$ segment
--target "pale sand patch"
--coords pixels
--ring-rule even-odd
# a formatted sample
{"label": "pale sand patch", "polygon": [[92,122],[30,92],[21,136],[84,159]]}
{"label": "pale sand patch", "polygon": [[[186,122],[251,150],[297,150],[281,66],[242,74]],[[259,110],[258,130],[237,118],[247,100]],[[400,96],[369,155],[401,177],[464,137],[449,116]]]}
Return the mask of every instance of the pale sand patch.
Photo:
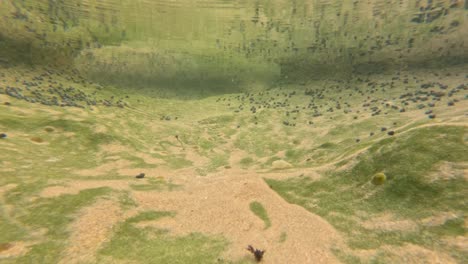
{"label": "pale sand patch", "polygon": [[122,217],[122,212],[117,202],[109,200],[100,200],[91,206],[84,208],[77,217],[75,221],[70,227],[71,233],[67,247],[60,262],[59,263],[69,264],[78,263],[90,263],[94,261],[97,250],[106,242],[110,240],[112,228]]}
{"label": "pale sand patch", "polygon": [[0,199],[2,199],[4,194],[9,191],[15,188],[16,186],[17,188],[17,184],[9,183],[11,184],[3,185],[5,186],[0,186]]}
{"label": "pale sand patch", "polygon": [[2,103],[5,102],[11,102],[9,101],[13,98],[5,94],[0,94],[0,100]]}
{"label": "pale sand patch", "polygon": [[[6,146],[10,147],[15,149],[15,151],[19,151],[16,149],[17,145],[11,141],[9,140],[11,139],[15,139],[21,137],[23,137],[23,135],[20,135],[12,131],[7,131],[6,134],[7,134],[7,138],[5,139],[1,139],[0,142],[0,147],[1,145],[3,149]],[[0,128],[2,128],[1,125]]]}
{"label": "pale sand patch", "polygon": [[37,105],[35,106],[40,106],[36,109],[40,112],[43,112],[51,115],[57,117],[63,114],[63,112],[55,110],[53,108],[45,106]]}
{"label": "pale sand patch", "polygon": [[443,213],[438,213],[438,214],[431,217],[425,218],[421,220],[421,223],[426,226],[434,227],[435,226],[439,226],[445,224],[447,221],[455,219],[459,217],[461,217],[455,213],[451,212],[441,212]]}
{"label": "pale sand patch", "polygon": [[[449,122],[436,122],[432,123],[428,123],[413,127],[404,131],[398,133],[400,134],[405,133],[422,128],[432,127],[437,126],[448,126],[463,127],[468,128],[468,124],[467,123]],[[445,135],[441,135],[442,137]]]}
{"label": "pale sand patch", "polygon": [[210,159],[206,157],[201,155],[195,151],[191,148],[186,147],[185,151],[183,151],[185,154],[185,159],[186,159],[192,162],[194,167],[202,167],[207,165],[210,161]]}
{"label": "pale sand patch", "polygon": [[319,173],[313,170],[309,169],[299,169],[292,172],[272,173],[264,174],[266,175],[261,177],[276,179],[274,180],[285,180],[290,178],[294,178],[298,177],[307,178],[313,181],[317,181],[323,178],[323,176]]}
{"label": "pale sand patch", "polygon": [[0,171],[7,172],[13,172],[15,171],[14,167],[11,162],[7,161],[3,161],[1,162]]}
{"label": "pale sand patch", "polygon": [[[359,160],[355,158],[351,158],[347,157],[341,159],[338,161],[334,161],[335,165],[339,163],[341,161],[343,161],[347,159],[349,160],[344,164],[339,167],[336,167],[334,170],[337,172],[341,172],[346,171],[351,169],[360,162],[359,161]],[[367,150],[366,148],[365,150]]]}
{"label": "pale sand patch", "polygon": [[129,181],[123,180],[95,180],[91,181],[73,181],[67,182],[67,186],[54,186],[48,187],[43,189],[39,195],[41,197],[47,198],[60,196],[66,194],[77,194],[82,190],[98,188],[103,187],[108,187],[117,190],[124,190],[129,189]]}
{"label": "pale sand patch", "polygon": [[57,162],[61,160],[61,158],[57,157],[51,157],[48,159],[44,161],[48,162],[53,163]]}
{"label": "pale sand patch", "polygon": [[[175,154],[175,155],[180,154],[184,152],[184,148],[186,148],[185,144],[183,147],[178,141],[170,139],[166,141],[168,141],[175,145],[171,145],[165,144],[164,146],[164,150],[168,152],[168,153]],[[213,149],[212,149],[213,151],[215,150]]]}
{"label": "pale sand patch", "polygon": [[[223,235],[230,241],[230,245],[224,257],[231,260],[239,259],[250,254],[244,248],[251,243],[256,248],[266,249],[264,263],[339,263],[331,251],[332,246],[341,243],[341,238],[331,225],[319,217],[298,206],[287,203],[267,186],[257,175],[247,174],[231,175],[227,176],[219,174],[206,177],[197,177],[193,175],[185,175],[187,181],[185,191],[161,192],[133,192],[133,199],[145,210],[174,211],[178,214],[173,218],[164,218],[154,222],[143,224],[170,230],[170,234],[181,235],[198,232],[210,235]],[[250,211],[249,204],[253,201],[258,201],[264,205],[273,225],[265,231],[263,221]],[[287,233],[287,239],[282,243],[277,242],[282,232]]]}
{"label": "pale sand patch", "polygon": [[384,246],[379,249],[381,249],[392,254],[392,260],[388,263],[416,263],[439,264],[455,264],[458,262],[447,254],[440,252],[433,251],[417,245],[410,244],[406,244],[400,247],[396,246]]}
{"label": "pale sand patch", "polygon": [[377,249],[356,249],[352,250],[347,247],[345,248],[338,248],[338,250],[343,252],[343,253],[355,256],[359,258],[361,262],[358,263],[367,263],[371,262],[371,259],[376,255]]}
{"label": "pale sand patch", "polygon": [[63,132],[62,134],[66,137],[69,138],[77,136],[76,135],[76,133],[74,132]]}
{"label": "pale sand patch", "polygon": [[362,222],[361,224],[364,228],[373,230],[392,231],[400,231],[413,232],[418,230],[418,226],[416,222],[409,220],[396,220],[394,214],[386,213],[379,216],[373,218],[369,220]]}
{"label": "pale sand patch", "polygon": [[[16,242],[11,241],[9,247],[5,250],[0,252],[0,259],[5,258],[15,257],[23,255],[29,251],[29,246],[38,243],[37,241],[23,242],[25,241],[14,241]],[[3,204],[3,217],[11,221],[20,226],[21,226],[21,223],[16,221],[11,215],[13,215],[14,209],[14,206],[5,204],[3,197],[5,193],[17,187],[17,184],[8,184],[0,187],[0,200]],[[36,237],[44,235],[44,230],[35,230],[31,235],[32,237]]]}
{"label": "pale sand patch", "polygon": [[84,117],[88,117],[89,116],[89,112],[87,110],[80,108],[73,107],[69,107],[65,109],[66,112],[71,114],[80,116]]}
{"label": "pale sand patch", "polygon": [[276,160],[272,162],[271,168],[275,170],[280,170],[289,169],[293,167],[291,164],[283,160]]}
{"label": "pale sand patch", "polygon": [[149,154],[145,153],[131,153],[131,154],[144,160],[145,163],[150,164],[158,165],[159,164],[165,164],[166,162],[164,160],[157,158],[154,157]]}
{"label": "pale sand patch", "polygon": [[86,117],[79,117],[75,115],[73,115],[67,114],[69,115],[64,115],[62,118],[66,120],[69,120],[77,122],[83,122],[87,120]]}
{"label": "pale sand patch", "polygon": [[[116,114],[114,113],[100,113],[99,116],[101,118],[111,120],[116,120]],[[108,110],[110,109],[103,108],[100,110]],[[99,107],[97,107],[94,109],[99,109]]]}
{"label": "pale sand patch", "polygon": [[[266,169],[260,169],[255,171],[258,175],[257,177],[261,175],[262,178],[271,178],[277,180],[283,180],[291,178],[301,177],[305,177],[310,179],[313,180],[318,180],[322,178],[322,175],[314,168],[295,168],[292,170],[272,170],[270,168]],[[259,161],[260,163],[260,158]]]}
{"label": "pale sand patch", "polygon": [[281,159],[286,159],[286,151],[284,150],[277,152],[275,156]]}
{"label": "pale sand patch", "polygon": [[442,240],[449,245],[455,247],[457,247],[462,250],[466,252],[468,252],[468,237],[464,236],[458,236],[454,237],[446,238],[442,239]]}
{"label": "pale sand patch", "polygon": [[98,176],[106,174],[115,169],[119,169],[126,168],[130,167],[133,163],[127,160],[120,159],[120,160],[109,162],[101,165],[95,168],[89,169],[85,169],[76,171],[77,174],[83,176]]}
{"label": "pale sand patch", "polygon": [[101,151],[106,153],[113,154],[125,152],[130,150],[129,148],[123,145],[119,144],[103,144],[99,146],[99,147]]}
{"label": "pale sand patch", "polygon": [[240,166],[240,163],[243,158],[251,157],[253,159],[254,163],[256,162],[256,158],[255,156],[250,154],[245,151],[240,149],[236,149],[232,147],[226,147],[226,149],[232,149],[232,151],[230,151],[229,162],[229,163],[232,167],[237,166],[237,167]]}
{"label": "pale sand patch", "polygon": [[468,168],[468,163],[456,163],[444,161],[439,164],[438,164],[433,172],[429,173],[426,177],[430,182],[432,182],[440,180],[449,180],[457,178],[462,178],[468,179],[468,174],[467,176],[466,172]]}
{"label": "pale sand patch", "polygon": [[14,206],[10,204],[6,204],[4,197],[5,193],[12,190],[18,186],[17,184],[8,184],[0,187],[0,203],[2,203],[3,209],[2,213],[4,218],[16,223],[17,225],[21,226],[22,224],[16,220],[13,216],[15,212],[15,208]]}
{"label": "pale sand patch", "polygon": [[108,128],[105,126],[101,124],[96,124],[94,127],[94,132],[97,133],[106,133],[108,132]]}
{"label": "pale sand patch", "polygon": [[22,106],[19,106],[15,104],[14,104],[10,106],[9,106],[14,112],[20,116],[31,116],[37,114],[37,111],[34,109],[30,108],[26,108]]}
{"label": "pale sand patch", "polygon": [[25,254],[29,251],[29,247],[32,245],[38,243],[27,242],[21,241],[17,241],[15,242],[10,242],[11,246],[7,249],[3,251],[0,252],[0,260],[3,258],[8,258],[17,257]]}
{"label": "pale sand patch", "polygon": [[99,264],[141,264],[141,262],[136,260],[124,259],[119,259],[109,256],[99,256]]}
{"label": "pale sand patch", "polygon": [[100,146],[100,151],[98,155],[102,156],[105,154],[112,154],[127,153],[134,156],[138,157],[144,160],[145,163],[150,164],[164,164],[165,162],[164,160],[157,158],[156,158],[149,154],[144,152],[137,152],[131,149],[127,146],[126,146],[119,144],[106,144]]}

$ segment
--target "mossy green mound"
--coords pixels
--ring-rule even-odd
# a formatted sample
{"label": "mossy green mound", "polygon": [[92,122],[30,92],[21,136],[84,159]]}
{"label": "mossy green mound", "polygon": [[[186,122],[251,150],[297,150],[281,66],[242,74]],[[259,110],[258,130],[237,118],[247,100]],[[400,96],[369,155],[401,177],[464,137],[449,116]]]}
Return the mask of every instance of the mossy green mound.
{"label": "mossy green mound", "polygon": [[382,185],[386,182],[387,178],[385,174],[383,173],[376,173],[372,178],[371,183],[375,185]]}

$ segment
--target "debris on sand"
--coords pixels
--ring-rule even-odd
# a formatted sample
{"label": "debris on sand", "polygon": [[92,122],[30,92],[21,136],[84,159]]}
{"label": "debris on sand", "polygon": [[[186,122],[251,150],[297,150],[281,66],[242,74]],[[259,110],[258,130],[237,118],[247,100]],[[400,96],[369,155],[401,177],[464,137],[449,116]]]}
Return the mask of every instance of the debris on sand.
{"label": "debris on sand", "polygon": [[141,173],[139,174],[134,177],[140,179],[145,177],[145,173]]}
{"label": "debris on sand", "polygon": [[246,249],[253,254],[257,262],[260,262],[262,259],[265,252],[265,250],[255,249],[253,246],[249,245],[248,246]]}

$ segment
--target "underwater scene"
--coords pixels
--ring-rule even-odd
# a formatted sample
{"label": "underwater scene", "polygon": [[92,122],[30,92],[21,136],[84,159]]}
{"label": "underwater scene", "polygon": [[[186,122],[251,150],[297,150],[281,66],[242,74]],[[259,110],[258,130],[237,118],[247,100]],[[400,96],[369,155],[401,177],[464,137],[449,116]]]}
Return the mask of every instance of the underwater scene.
{"label": "underwater scene", "polygon": [[277,263],[281,264],[336,263],[468,263],[468,0],[0,0],[0,263],[118,264],[123,263]]}

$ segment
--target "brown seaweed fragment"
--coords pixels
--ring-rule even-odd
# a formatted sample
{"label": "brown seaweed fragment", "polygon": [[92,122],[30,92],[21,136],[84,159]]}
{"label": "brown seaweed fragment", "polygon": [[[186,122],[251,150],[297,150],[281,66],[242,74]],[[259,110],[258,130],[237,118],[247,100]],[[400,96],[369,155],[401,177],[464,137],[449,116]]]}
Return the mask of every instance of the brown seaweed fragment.
{"label": "brown seaweed fragment", "polygon": [[262,259],[265,252],[265,250],[255,249],[253,246],[249,245],[248,246],[246,249],[253,254],[257,262],[260,262]]}

